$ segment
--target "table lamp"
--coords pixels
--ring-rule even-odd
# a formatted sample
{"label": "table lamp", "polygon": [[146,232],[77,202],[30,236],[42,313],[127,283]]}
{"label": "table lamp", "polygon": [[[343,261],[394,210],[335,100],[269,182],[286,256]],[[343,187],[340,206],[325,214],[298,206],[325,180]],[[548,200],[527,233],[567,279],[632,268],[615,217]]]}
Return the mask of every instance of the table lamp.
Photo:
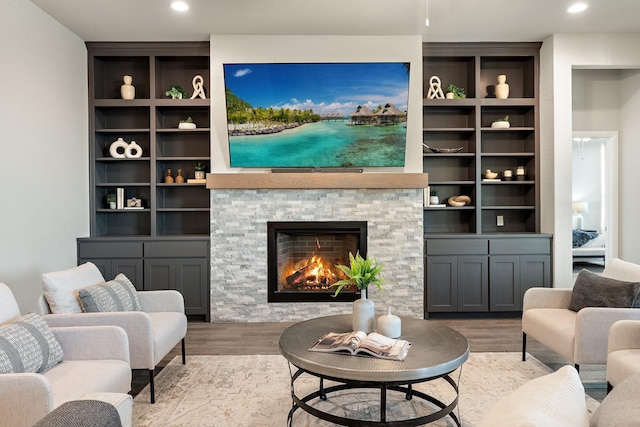
{"label": "table lamp", "polygon": [[580,230],[584,228],[584,219],[582,214],[586,214],[589,213],[589,209],[588,202],[584,201],[576,201],[572,203],[572,207],[573,211],[576,216],[576,229]]}

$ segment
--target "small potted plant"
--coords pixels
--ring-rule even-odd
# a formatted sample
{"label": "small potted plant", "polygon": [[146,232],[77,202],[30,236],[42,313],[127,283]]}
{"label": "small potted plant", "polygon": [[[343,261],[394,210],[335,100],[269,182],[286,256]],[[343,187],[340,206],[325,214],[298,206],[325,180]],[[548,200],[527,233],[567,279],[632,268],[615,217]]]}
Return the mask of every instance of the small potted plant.
{"label": "small potted plant", "polygon": [[432,188],[430,189],[430,193],[429,204],[431,205],[435,205],[439,204],[438,189],[434,188]]}
{"label": "small potted plant", "polygon": [[464,99],[466,98],[465,89],[457,86],[453,84],[449,84],[447,87],[446,92],[447,90],[446,98],[449,99]]}
{"label": "small potted plant", "polygon": [[367,289],[369,285],[374,284],[382,291],[382,285],[386,282],[379,276],[384,265],[378,264],[376,260],[368,255],[364,259],[358,251],[355,256],[350,251],[349,255],[350,265],[336,265],[336,267],[342,271],[347,278],[333,283],[330,287],[336,287],[335,296],[346,286],[354,286],[361,291],[361,298],[353,302],[352,326],[354,331],[363,331],[367,333],[374,331],[375,311],[374,303],[367,299]]}
{"label": "small potted plant", "polygon": [[196,125],[192,118],[193,117],[189,117],[185,120],[180,120],[178,127],[180,129],[195,129],[196,127]]}
{"label": "small potted plant", "polygon": [[106,195],[106,201],[110,209],[116,209],[116,206],[117,198],[115,193],[110,193]]}
{"label": "small potted plant", "polygon": [[510,128],[509,117],[508,115],[506,116],[498,119],[492,122],[491,127],[494,128]]}
{"label": "small potted plant", "polygon": [[194,171],[195,179],[205,179],[205,174],[206,166],[205,164],[201,162],[196,162],[198,163],[194,163]]}
{"label": "small potted plant", "polygon": [[187,93],[180,87],[182,86],[175,85],[171,85],[169,89],[165,93],[166,96],[170,96],[173,99],[186,99],[187,97]]}

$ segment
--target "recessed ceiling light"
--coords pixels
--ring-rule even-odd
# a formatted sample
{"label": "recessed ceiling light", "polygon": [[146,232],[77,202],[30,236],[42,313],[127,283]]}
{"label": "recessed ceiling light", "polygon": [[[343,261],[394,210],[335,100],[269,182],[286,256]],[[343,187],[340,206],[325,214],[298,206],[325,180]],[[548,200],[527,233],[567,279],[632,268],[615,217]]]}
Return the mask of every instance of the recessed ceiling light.
{"label": "recessed ceiling light", "polygon": [[588,7],[589,6],[585,3],[576,3],[572,5],[567,9],[568,14],[569,13],[578,13],[583,11],[587,9]]}
{"label": "recessed ceiling light", "polygon": [[186,2],[182,1],[175,1],[171,3],[171,8],[174,10],[182,12],[186,11],[189,9],[189,5]]}

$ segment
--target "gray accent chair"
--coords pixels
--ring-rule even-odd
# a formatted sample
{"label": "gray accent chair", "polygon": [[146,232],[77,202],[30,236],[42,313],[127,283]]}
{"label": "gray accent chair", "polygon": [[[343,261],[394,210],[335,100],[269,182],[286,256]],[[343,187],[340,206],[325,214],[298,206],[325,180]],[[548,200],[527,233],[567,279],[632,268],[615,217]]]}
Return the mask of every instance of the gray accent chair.
{"label": "gray accent chair", "polygon": [[[606,364],[608,353],[607,347],[610,327],[618,320],[640,320],[640,309],[630,308],[587,307],[576,312],[568,309],[571,300],[572,288],[531,288],[525,292],[523,303],[522,328],[523,335],[522,354],[523,362],[526,357],[526,340],[528,336],[571,361],[578,370],[580,364]],[[640,282],[640,265],[613,258],[607,264],[601,276],[613,279],[631,282]]]}
{"label": "gray accent chair", "polygon": [[149,371],[150,398],[151,403],[155,403],[155,394],[154,379],[156,365],[180,342],[182,347],[182,363],[186,364],[185,339],[187,328],[187,320],[184,310],[184,297],[176,290],[140,291],[136,292],[144,311],[105,312],[83,313],[78,298],[78,291],[83,288],[105,282],[101,272],[92,262],[87,263],[66,270],[42,274],[44,293],[39,299],[40,310],[49,326],[58,326],[116,325],[125,329],[129,340],[131,369],[143,369]]}
{"label": "gray accent chair", "polygon": [[[88,327],[50,328],[63,351],[63,361],[42,373],[0,373],[0,425],[16,427],[31,426],[61,405],[67,402],[81,399],[88,395],[97,395],[128,393],[131,388],[131,369],[129,363],[129,353],[128,340],[124,330],[116,326],[94,326]],[[0,325],[12,322],[20,316],[19,308],[11,290],[7,285],[0,283]]]}

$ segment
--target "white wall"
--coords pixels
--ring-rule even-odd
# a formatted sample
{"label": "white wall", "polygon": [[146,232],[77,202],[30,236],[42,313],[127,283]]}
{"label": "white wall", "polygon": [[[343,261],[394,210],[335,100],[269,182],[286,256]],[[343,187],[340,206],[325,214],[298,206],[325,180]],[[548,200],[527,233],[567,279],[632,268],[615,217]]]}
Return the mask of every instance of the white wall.
{"label": "white wall", "polygon": [[[422,41],[420,36],[277,36],[211,35],[211,63],[212,135],[212,148],[211,155],[212,171],[217,173],[238,172],[238,169],[229,170],[229,157],[226,124],[226,110],[223,71],[223,63],[302,62],[396,62],[410,62],[409,101],[407,123],[407,144],[405,172],[422,173]],[[397,168],[385,168],[397,172]]]}
{"label": "white wall", "polygon": [[36,311],[36,300],[41,291],[41,273],[70,267],[76,264],[76,237],[89,235],[88,193],[88,150],[87,141],[88,123],[86,50],[84,42],[32,3],[24,0],[0,0],[0,52],[2,56],[0,79],[3,85],[0,100],[0,232],[0,280],[11,287],[23,312]]}
{"label": "white wall", "polygon": [[[571,226],[571,183],[572,93],[572,68],[640,69],[640,51],[637,47],[640,42],[640,34],[555,34],[544,42],[541,54],[541,98],[542,124],[541,129],[542,189],[542,231],[554,233],[554,255],[553,278],[555,287],[572,287]],[[629,261],[640,263],[640,253],[637,249],[640,238],[640,231],[636,225],[630,224],[637,215],[640,202],[624,195],[635,193],[634,188],[640,148],[636,142],[640,136],[640,125],[637,119],[637,113],[640,108],[640,97],[637,77],[633,76],[625,80],[619,120],[620,131],[619,146],[620,183],[619,234],[625,238],[620,240],[619,257]]]}

